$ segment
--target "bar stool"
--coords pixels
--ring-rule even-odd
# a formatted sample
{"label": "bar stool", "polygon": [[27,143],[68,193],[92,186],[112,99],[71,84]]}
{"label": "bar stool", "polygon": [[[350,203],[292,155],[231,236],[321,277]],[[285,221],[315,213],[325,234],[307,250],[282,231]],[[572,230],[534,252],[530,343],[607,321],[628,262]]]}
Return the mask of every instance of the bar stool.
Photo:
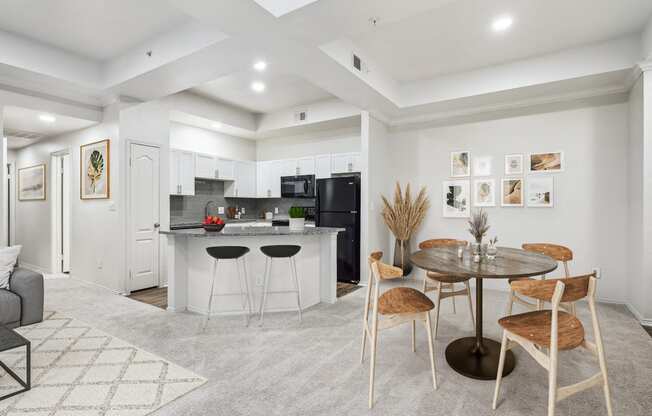
{"label": "bar stool", "polygon": [[[299,317],[300,323],[302,318],[302,313],[300,295],[300,288],[296,270],[296,266],[295,255],[301,250],[301,246],[293,245],[271,245],[260,247],[261,252],[267,257],[266,260],[262,302],[260,306],[260,324],[263,325],[264,311],[268,294],[281,293],[296,293]],[[268,291],[272,268],[273,258],[287,258],[289,262],[291,274],[295,290],[278,291],[270,292]]]}
{"label": "bar stool", "polygon": [[[249,247],[237,246],[215,246],[206,248],[207,254],[214,259],[212,274],[212,280],[209,301],[208,314],[204,326],[205,327],[210,319],[212,308],[213,298],[216,296],[223,296],[236,295],[239,293],[214,293],[214,288],[218,265],[219,260],[235,260],[236,267],[239,281],[241,301],[242,301],[242,309],[246,312],[245,321],[248,326],[251,313],[251,305],[250,294],[248,284],[248,277],[245,259],[242,257],[250,251]],[[244,280],[240,271],[239,260],[242,259],[242,265],[244,272]]]}

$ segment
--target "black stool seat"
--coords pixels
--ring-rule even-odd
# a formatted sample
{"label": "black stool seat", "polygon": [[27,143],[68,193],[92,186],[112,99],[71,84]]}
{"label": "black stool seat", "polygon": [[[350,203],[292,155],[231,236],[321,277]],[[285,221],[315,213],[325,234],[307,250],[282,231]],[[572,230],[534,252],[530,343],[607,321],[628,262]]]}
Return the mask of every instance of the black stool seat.
{"label": "black stool seat", "polygon": [[293,245],[272,245],[268,246],[264,246],[259,249],[267,256],[273,258],[285,258],[292,257],[298,253],[301,249],[301,246]]}
{"label": "black stool seat", "polygon": [[218,260],[223,259],[237,259],[248,253],[251,250],[247,247],[239,246],[215,246],[206,248],[207,253],[212,257]]}

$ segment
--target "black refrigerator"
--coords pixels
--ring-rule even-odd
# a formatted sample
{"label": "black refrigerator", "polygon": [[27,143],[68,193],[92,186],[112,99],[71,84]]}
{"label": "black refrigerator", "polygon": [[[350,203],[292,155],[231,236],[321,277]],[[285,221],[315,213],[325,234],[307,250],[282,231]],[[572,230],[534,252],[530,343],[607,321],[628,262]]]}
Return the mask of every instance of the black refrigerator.
{"label": "black refrigerator", "polygon": [[358,175],[350,177],[340,177],[317,180],[316,205],[315,219],[317,227],[331,227],[344,228],[345,232],[339,232],[337,240],[337,281],[357,283],[360,281],[360,179]]}

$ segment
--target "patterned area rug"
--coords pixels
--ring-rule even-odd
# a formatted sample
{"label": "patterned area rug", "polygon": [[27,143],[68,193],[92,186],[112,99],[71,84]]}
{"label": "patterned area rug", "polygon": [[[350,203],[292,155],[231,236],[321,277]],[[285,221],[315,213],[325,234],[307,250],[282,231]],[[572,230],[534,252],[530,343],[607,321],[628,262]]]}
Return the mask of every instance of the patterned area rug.
{"label": "patterned area rug", "polygon": [[[135,416],[146,415],[204,384],[206,379],[136,347],[91,327],[85,323],[56,314],[51,314],[44,322],[17,330],[32,343],[32,390],[0,402],[0,416],[26,415],[51,416],[75,415],[84,416]],[[23,378],[25,374],[25,360],[24,347],[0,354],[0,359]],[[0,368],[0,397],[21,387]]]}

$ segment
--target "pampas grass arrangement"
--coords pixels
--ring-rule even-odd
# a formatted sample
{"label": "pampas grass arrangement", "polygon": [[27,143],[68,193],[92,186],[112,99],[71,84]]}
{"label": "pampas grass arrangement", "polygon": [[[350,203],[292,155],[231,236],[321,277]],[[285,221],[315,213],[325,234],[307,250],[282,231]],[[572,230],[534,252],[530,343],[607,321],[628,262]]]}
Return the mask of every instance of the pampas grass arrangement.
{"label": "pampas grass arrangement", "polygon": [[478,210],[480,211],[476,211],[471,214],[471,218],[468,222],[469,226],[468,232],[476,239],[476,243],[480,244],[488,231],[490,227],[488,224],[488,216],[487,212],[482,209]]}
{"label": "pampas grass arrangement", "polygon": [[412,199],[410,184],[406,185],[404,194],[399,183],[397,181],[394,193],[393,203],[390,203],[385,196],[381,196],[384,205],[382,215],[385,223],[393,234],[397,241],[400,247],[400,265],[406,275],[405,264],[406,266],[406,249],[410,239],[422,222],[430,205],[429,200],[426,194],[426,188],[422,187],[416,198]]}

